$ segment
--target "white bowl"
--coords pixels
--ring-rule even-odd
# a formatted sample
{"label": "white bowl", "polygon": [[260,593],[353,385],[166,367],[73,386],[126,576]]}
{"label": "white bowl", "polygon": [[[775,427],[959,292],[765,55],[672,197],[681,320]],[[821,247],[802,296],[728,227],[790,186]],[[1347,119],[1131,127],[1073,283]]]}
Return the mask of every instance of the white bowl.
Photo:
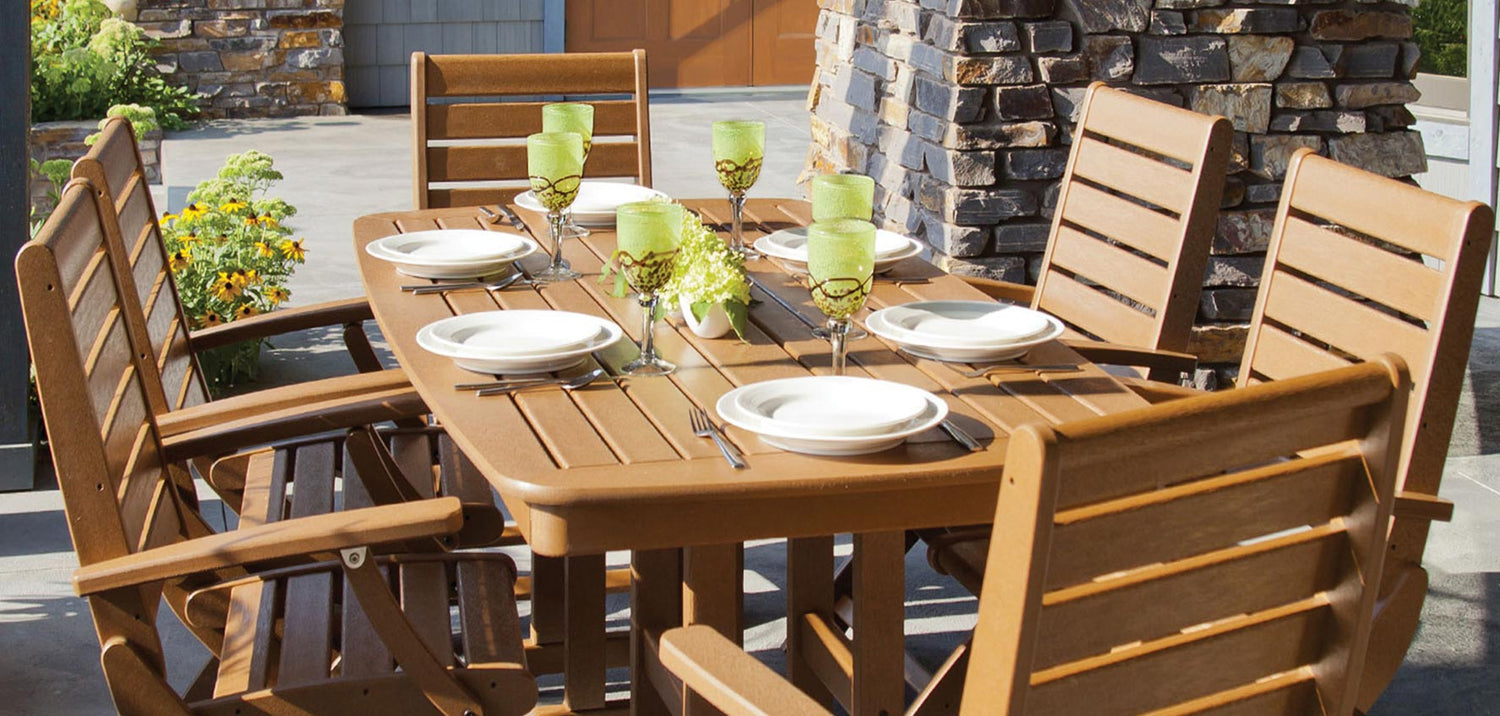
{"label": "white bowl", "polygon": [[817,376],[766,381],[746,386],[736,392],[735,406],[745,414],[759,419],[764,426],[801,435],[824,436],[864,436],[888,433],[918,416],[928,405],[926,392],[903,384],[855,377]]}
{"label": "white bowl", "polygon": [[901,444],[905,439],[935,426],[945,418],[948,412],[947,404],[940,399],[924,391],[926,405],[918,415],[879,434],[852,436],[826,436],[810,435],[768,424],[759,417],[742,411],[736,404],[738,399],[736,392],[752,386],[745,386],[722,395],[716,405],[716,411],[725,422],[758,434],[767,444],[791,452],[821,456],[853,456],[883,451]]}
{"label": "white bowl", "polygon": [[[798,227],[774,232],[755,241],[753,246],[759,252],[778,260],[792,272],[807,273],[807,227]],[[921,253],[923,244],[914,240],[884,229],[876,229],[876,250],[873,273],[884,273],[894,268],[898,263]]]}
{"label": "white bowl", "polygon": [[887,308],[877,312],[884,331],[899,340],[924,347],[964,349],[1002,348],[1035,341],[1060,331],[1061,322],[1045,313],[1024,307],[1000,304],[990,301],[919,301]]}
{"label": "white bowl", "polygon": [[[587,180],[581,182],[578,195],[570,207],[575,223],[588,226],[613,226],[616,218],[615,214],[618,207],[624,204],[650,200],[657,197],[667,197],[664,193],[644,186],[614,182]],[[547,210],[537,199],[533,191],[528,190],[516,197],[516,204],[525,209],[546,214]]]}
{"label": "white bowl", "polygon": [[[593,352],[613,344],[623,336],[623,331],[612,322],[583,314],[558,311],[511,310],[474,313],[443,319],[423,327],[416,336],[419,345],[432,353],[451,358],[462,368],[485,374],[503,374],[552,372],[580,364]],[[548,323],[568,328],[554,335],[546,332]]]}
{"label": "white bowl", "polygon": [[538,245],[531,238],[508,232],[460,229],[422,231],[390,236],[371,242],[364,248],[369,255],[396,265],[398,272],[414,277],[437,279],[474,278],[498,273],[509,264],[538,250]]}

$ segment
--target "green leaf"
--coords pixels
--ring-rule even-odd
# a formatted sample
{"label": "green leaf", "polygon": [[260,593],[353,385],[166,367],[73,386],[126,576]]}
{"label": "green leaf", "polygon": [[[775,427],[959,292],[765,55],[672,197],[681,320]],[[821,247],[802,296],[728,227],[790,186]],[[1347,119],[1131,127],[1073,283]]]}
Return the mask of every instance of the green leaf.
{"label": "green leaf", "polygon": [[705,320],[709,312],[712,308],[714,304],[710,302],[693,302],[690,307],[696,321],[701,322]]}
{"label": "green leaf", "polygon": [[741,340],[745,340],[745,332],[748,322],[748,307],[745,303],[735,300],[723,302],[722,305],[730,321],[732,327],[736,334]]}

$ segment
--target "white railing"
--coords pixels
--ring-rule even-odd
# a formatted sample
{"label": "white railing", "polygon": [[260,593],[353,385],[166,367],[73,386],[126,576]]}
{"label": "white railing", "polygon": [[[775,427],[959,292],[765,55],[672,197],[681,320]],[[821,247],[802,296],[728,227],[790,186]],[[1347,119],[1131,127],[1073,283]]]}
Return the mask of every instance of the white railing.
{"label": "white railing", "polygon": [[[1497,155],[1497,79],[1500,75],[1500,58],[1496,52],[1496,45],[1500,38],[1500,5],[1492,0],[1471,0],[1469,16],[1468,70],[1469,78],[1469,119],[1468,144],[1470,197],[1495,207],[1497,196]],[[1484,283],[1485,294],[1496,296],[1496,243],[1493,234]]]}

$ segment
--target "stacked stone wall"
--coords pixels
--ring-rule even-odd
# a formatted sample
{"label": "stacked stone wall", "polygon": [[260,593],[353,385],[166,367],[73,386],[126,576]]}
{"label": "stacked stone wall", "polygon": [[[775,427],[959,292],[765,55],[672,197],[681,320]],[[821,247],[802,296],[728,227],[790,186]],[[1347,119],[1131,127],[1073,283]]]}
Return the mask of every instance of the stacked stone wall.
{"label": "stacked stone wall", "polygon": [[163,43],[158,58],[160,68],[170,80],[204,96],[203,117],[214,118],[320,115],[342,115],[347,113],[342,33],[344,0],[140,0],[136,23]]}
{"label": "stacked stone wall", "polygon": [[1405,177],[1427,170],[1422,142],[1404,105],[1419,96],[1410,82],[1419,56],[1405,4],[1340,0],[1263,0],[1255,3],[1220,0],[823,0],[817,31],[818,70],[809,96],[814,142],[807,161],[807,174],[854,170],[877,178],[876,221],[926,239],[938,263],[954,273],[1035,282],[1079,106],[1087,84],[1097,79],[1167,103],[1230,118],[1236,130],[1221,214],[1207,271],[1192,349],[1227,378],[1239,360],[1288,159],[1299,146],[1386,176]]}

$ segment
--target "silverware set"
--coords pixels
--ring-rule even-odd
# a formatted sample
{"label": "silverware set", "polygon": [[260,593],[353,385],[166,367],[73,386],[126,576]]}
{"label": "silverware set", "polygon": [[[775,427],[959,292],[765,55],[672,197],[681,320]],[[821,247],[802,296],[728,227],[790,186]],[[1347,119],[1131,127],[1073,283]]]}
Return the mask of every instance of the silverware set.
{"label": "silverware set", "polygon": [[966,369],[950,363],[943,364],[967,378],[986,377],[992,375],[1056,373],[1061,372],[1077,372],[1082,369],[1077,365],[1071,364],[1033,364],[1003,363],[987,365],[971,369]]}
{"label": "silverware set", "polygon": [[690,406],[689,411],[690,423],[695,436],[702,438],[707,437],[712,439],[720,450],[722,455],[731,466],[737,469],[745,468],[747,465],[737,447],[730,443],[723,431],[711,418],[703,408],[696,406]]}
{"label": "silverware set", "polygon": [[407,291],[415,295],[423,295],[453,291],[475,290],[496,291],[503,290],[517,283],[526,286],[533,286],[538,283],[526,277],[521,273],[517,272],[495,281],[474,280],[464,281],[442,281],[424,284],[410,284],[401,286],[402,291]]}
{"label": "silverware set", "polygon": [[[568,378],[541,377],[508,379],[487,382],[465,383],[455,384],[455,390],[474,390],[479,397],[510,394],[534,389],[557,387],[566,392],[581,388],[607,376],[605,369],[599,368],[594,370]],[[613,380],[619,380],[614,376],[608,376]]]}

